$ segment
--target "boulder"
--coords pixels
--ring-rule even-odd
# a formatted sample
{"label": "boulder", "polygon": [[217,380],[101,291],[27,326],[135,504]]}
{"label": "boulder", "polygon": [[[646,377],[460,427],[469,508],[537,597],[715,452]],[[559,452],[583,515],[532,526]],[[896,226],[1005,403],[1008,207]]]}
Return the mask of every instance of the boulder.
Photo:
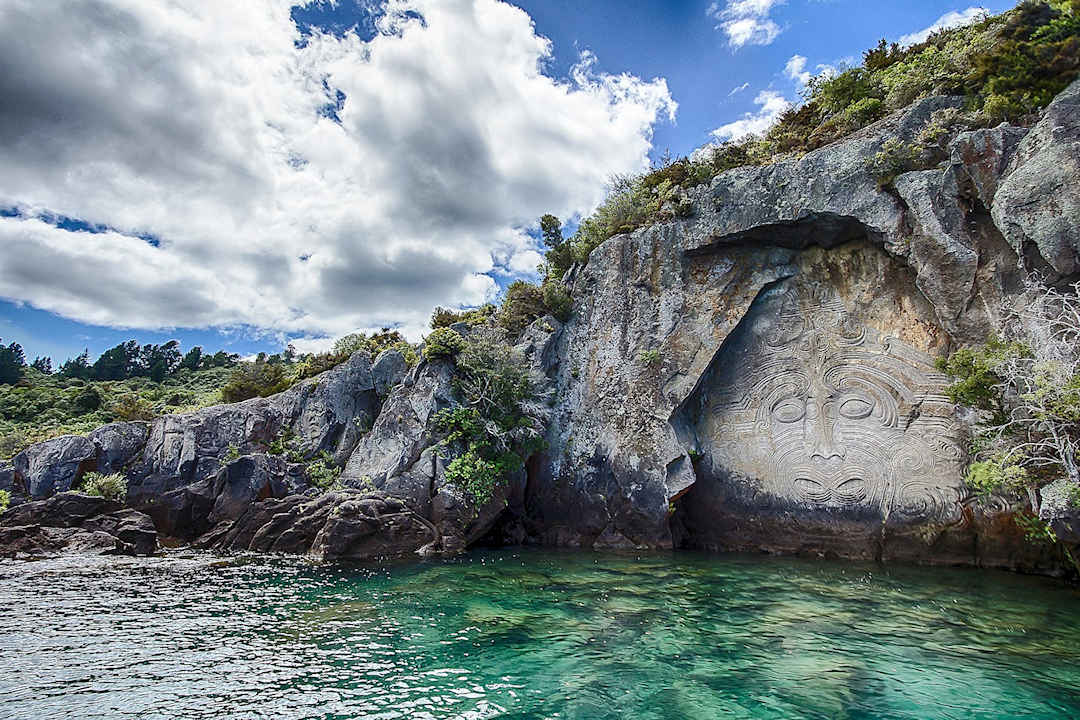
{"label": "boulder", "polygon": [[216,540],[211,540],[207,545],[222,550],[248,550],[307,554],[321,560],[367,560],[399,557],[413,554],[438,538],[434,526],[400,500],[380,493],[347,489],[327,493],[315,498],[297,496],[262,501],[253,506]]}
{"label": "boulder", "polygon": [[101,498],[70,492],[62,492],[45,499],[24,503],[0,516],[0,556],[30,556],[64,554],[110,554],[149,555],[157,551],[157,534],[151,517],[134,510],[123,508],[119,503]]}
{"label": "boulder", "polygon": [[445,361],[422,361],[403,382],[395,388],[386,399],[370,431],[361,438],[345,466],[342,478],[344,484],[351,487],[362,487],[369,484],[380,489],[387,480],[407,470],[419,459],[422,451],[434,443],[434,429],[430,426],[434,414],[454,403],[452,383],[453,364]]}
{"label": "boulder", "polygon": [[94,444],[97,450],[97,464],[96,471],[105,475],[121,472],[142,452],[149,434],[149,424],[141,422],[123,422],[106,425],[90,433],[88,437]]}
{"label": "boulder", "polygon": [[260,453],[241,457],[223,466],[214,478],[212,492],[214,503],[207,520],[211,526],[223,520],[234,520],[244,513],[253,503],[268,498],[279,498],[302,493],[311,487],[304,477],[304,466],[297,464],[290,464],[284,458]]}
{"label": "boulder", "polygon": [[399,351],[390,349],[380,353],[372,367],[372,374],[375,391],[379,397],[386,397],[392,389],[404,379],[408,371],[408,367],[404,357]]}
{"label": "boulder", "polygon": [[28,495],[35,499],[48,497],[54,493],[67,491],[75,487],[83,475],[97,467],[97,448],[94,442],[86,437],[70,435],[54,438],[31,446],[13,457],[15,481],[25,488]]}
{"label": "boulder", "polygon": [[993,129],[979,129],[960,133],[949,145],[952,165],[961,169],[960,180],[968,195],[977,199],[987,209],[991,208],[1000,182],[1020,143],[1028,133],[1028,129],[1016,127],[1004,123]]}
{"label": "boulder", "polygon": [[1035,250],[1057,277],[1068,277],[1080,272],[1080,194],[1076,190],[1080,185],[1080,79],[1071,85],[1050,104],[1039,121],[1019,144],[1006,169],[993,200],[992,213],[994,222],[1017,253],[1025,257],[1030,249]]}

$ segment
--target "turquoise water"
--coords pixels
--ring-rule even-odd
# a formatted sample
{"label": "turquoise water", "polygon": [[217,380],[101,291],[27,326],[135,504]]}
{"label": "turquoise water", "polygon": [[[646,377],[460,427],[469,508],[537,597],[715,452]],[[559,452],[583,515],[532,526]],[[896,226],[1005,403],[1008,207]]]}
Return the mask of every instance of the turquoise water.
{"label": "turquoise water", "polygon": [[220,559],[195,554],[146,559],[82,559],[0,564],[0,717],[33,720],[51,718],[517,718],[757,718],[1080,718],[1080,594],[1050,581],[974,570],[919,570],[777,559],[680,554],[626,555],[492,550],[451,561],[374,570],[265,558]]}

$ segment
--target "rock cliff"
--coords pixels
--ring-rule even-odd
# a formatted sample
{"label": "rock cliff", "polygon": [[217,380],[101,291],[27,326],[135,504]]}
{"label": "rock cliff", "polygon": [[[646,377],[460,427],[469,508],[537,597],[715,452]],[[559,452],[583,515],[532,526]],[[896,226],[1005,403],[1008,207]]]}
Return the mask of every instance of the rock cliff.
{"label": "rock cliff", "polygon": [[[731,549],[996,566],[1053,573],[1061,562],[1051,550],[1025,543],[1004,502],[992,508],[969,497],[962,484],[969,428],[943,393],[948,380],[934,369],[934,360],[961,346],[985,341],[1003,302],[1022,302],[1023,280],[1034,271],[1053,284],[1077,279],[1080,267],[1080,81],[1063,92],[1030,129],[1005,125],[955,134],[925,168],[903,173],[881,186],[870,165],[889,143],[913,143],[939,111],[961,106],[960,98],[930,97],[833,145],[768,166],[731,169],[691,193],[692,216],[612,237],[567,275],[576,308],[566,325],[545,317],[527,328],[517,347],[547,378],[555,398],[544,449],[480,508],[449,481],[432,420],[437,411],[458,404],[450,361],[423,362],[409,371],[398,353],[356,354],[343,365],[277,396],[153,421],[106,426],[87,437],[66,437],[33,446],[0,471],[0,480],[21,502],[69,490],[86,471],[123,472],[129,480],[128,503],[152,516],[159,533],[217,549],[305,552],[325,559],[456,552],[477,542],[524,542],[582,547]],[[322,494],[306,480],[305,463],[325,452],[342,468],[342,489]],[[1080,541],[1068,509],[1050,504],[1060,537]],[[272,452],[284,437],[298,450],[287,458]]]}

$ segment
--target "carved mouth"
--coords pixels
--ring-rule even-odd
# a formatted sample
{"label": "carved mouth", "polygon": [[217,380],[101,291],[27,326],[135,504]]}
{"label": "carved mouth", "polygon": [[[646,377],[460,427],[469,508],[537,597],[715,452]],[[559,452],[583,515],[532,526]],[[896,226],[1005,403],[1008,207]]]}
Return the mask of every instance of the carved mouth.
{"label": "carved mouth", "polygon": [[856,476],[851,476],[837,483],[823,478],[798,477],[793,482],[795,489],[807,499],[814,502],[824,504],[833,502],[848,505],[856,504],[865,500],[869,492],[869,482],[862,477]]}

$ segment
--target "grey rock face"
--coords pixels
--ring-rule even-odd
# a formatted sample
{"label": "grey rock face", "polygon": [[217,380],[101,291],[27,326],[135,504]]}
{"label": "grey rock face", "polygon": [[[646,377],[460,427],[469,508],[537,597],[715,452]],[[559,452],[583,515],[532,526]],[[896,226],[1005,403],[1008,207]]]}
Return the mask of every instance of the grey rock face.
{"label": "grey rock face", "polygon": [[36,444],[13,458],[11,481],[13,487],[24,491],[31,498],[38,499],[47,497],[57,492],[65,492],[76,487],[85,473],[93,471],[108,474],[121,471],[141,450],[149,431],[144,423],[117,423],[101,427],[86,437],[76,436],[63,436]]}
{"label": "grey rock face", "polygon": [[44,498],[56,492],[64,492],[71,489],[85,473],[96,468],[97,460],[97,448],[91,439],[79,436],[62,436],[33,445],[13,458],[13,464],[17,482],[21,481],[28,495],[34,498]]}
{"label": "grey rock face", "polygon": [[928,298],[934,298],[939,324],[950,333],[959,334],[958,321],[967,308],[975,291],[975,282],[979,259],[976,242],[968,232],[968,216],[963,207],[952,175],[943,177],[941,170],[902,174],[895,181],[896,190],[907,206],[912,232],[906,255],[909,263],[916,271],[916,285]]}
{"label": "grey rock face", "polygon": [[[559,339],[558,366],[552,370],[558,393],[548,452],[528,482],[525,527],[532,541],[579,546],[695,546],[965,562],[1008,563],[1016,544],[986,542],[997,530],[992,517],[964,511],[962,425],[953,417],[933,361],[961,343],[984,342],[1001,301],[1017,292],[1024,274],[995,210],[1010,191],[997,180],[1003,169],[1021,164],[1038,133],[1006,126],[961,135],[951,144],[951,159],[939,168],[900,175],[894,188],[879,188],[869,171],[870,161],[889,138],[911,143],[937,110],[960,105],[956,98],[931,98],[831,146],[766,167],[733,169],[692,194],[696,216],[612,238],[599,247],[572,280],[577,310]],[[1077,115],[1059,98],[1056,124],[1070,126]],[[987,556],[971,550],[981,542]]]}
{"label": "grey rock face", "polygon": [[357,425],[370,424],[377,402],[371,370],[370,356],[365,352],[357,352],[345,363],[276,396],[209,408],[185,415],[167,416],[154,421],[141,457],[129,473],[129,500],[140,503],[188,485],[201,482],[217,474],[230,447],[234,446],[243,454],[265,451],[275,439],[290,434],[309,456],[325,450],[334,455],[347,454],[359,435]]}
{"label": "grey rock face", "polygon": [[701,547],[739,547],[750,538],[765,545],[778,540],[748,532],[736,518],[758,518],[770,534],[778,517],[805,536],[824,538],[833,528],[842,544],[844,535],[878,540],[892,527],[918,523],[953,523],[962,520],[964,432],[944,391],[948,379],[934,369],[931,357],[910,343],[930,338],[895,337],[863,322],[850,311],[862,299],[893,308],[911,307],[910,315],[894,320],[896,329],[933,323],[932,310],[910,287],[887,278],[893,261],[871,249],[836,249],[818,260],[848,270],[845,286],[822,284],[823,265],[809,265],[798,275],[761,293],[676,420],[686,442],[695,448],[697,482],[681,503],[677,519],[684,543]]}
{"label": "grey rock face", "polygon": [[98,461],[96,470],[102,474],[110,474],[120,472],[141,453],[149,434],[149,428],[146,423],[134,422],[125,422],[106,425],[90,433],[89,438],[94,442],[98,452]]}
{"label": "grey rock face", "polygon": [[434,440],[430,420],[436,412],[453,404],[453,366],[445,361],[424,362],[414,370],[409,379],[387,398],[371,430],[361,438],[344,469],[342,480],[347,486],[358,487],[369,482],[376,488],[382,488],[387,480],[407,471],[419,458],[424,449],[433,444]]}
{"label": "grey rock face", "polygon": [[991,208],[1001,179],[1005,173],[1020,143],[1028,133],[1027,129],[1004,124],[992,129],[981,129],[960,133],[950,145],[952,165],[963,168],[962,178],[965,184],[971,187],[967,194],[978,199],[986,209]]}
{"label": "grey rock face", "polygon": [[992,212],[994,222],[1017,253],[1024,256],[1029,246],[1033,247],[1054,272],[1063,277],[1080,272],[1080,173],[1080,81],[1076,81],[1053,101],[1040,120],[1020,143],[1006,170],[994,198]]}
{"label": "grey rock face", "polygon": [[302,493],[311,487],[304,478],[302,465],[289,465],[284,458],[265,454],[255,454],[242,457],[223,466],[213,480],[212,496],[215,500],[207,521],[212,525],[223,520],[233,520],[240,516],[256,501],[268,498],[279,498]]}
{"label": "grey rock face", "polygon": [[395,350],[385,350],[377,357],[372,369],[374,388],[379,397],[386,397],[392,389],[402,381],[407,373],[408,367],[404,357],[401,353]]}

